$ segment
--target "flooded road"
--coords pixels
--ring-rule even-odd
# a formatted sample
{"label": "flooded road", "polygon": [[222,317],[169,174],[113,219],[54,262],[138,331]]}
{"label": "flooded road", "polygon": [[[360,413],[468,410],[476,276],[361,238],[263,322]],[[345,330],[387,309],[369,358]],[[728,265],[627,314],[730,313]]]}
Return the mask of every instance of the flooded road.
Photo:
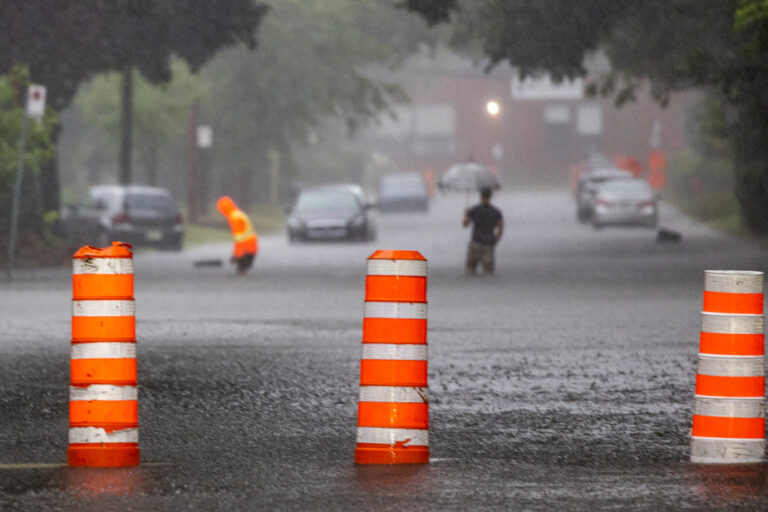
{"label": "flooded road", "polygon": [[[469,234],[459,225],[467,197],[437,197],[429,214],[379,215],[377,242],[288,245],[283,233],[261,237],[261,251],[251,273],[240,280],[231,268],[194,268],[195,259],[228,258],[229,245],[203,246],[181,253],[139,252],[135,257],[141,466],[130,469],[65,468],[67,442],[71,280],[68,268],[21,274],[18,283],[0,285],[0,510],[299,510],[420,510],[755,509],[768,509],[768,470],[765,465],[707,466],[689,464],[688,434],[691,424],[704,269],[767,270],[766,244],[719,235],[664,205],[659,224],[682,232],[681,244],[656,244],[654,231],[639,229],[594,229],[576,222],[573,202],[566,192],[507,193],[493,198],[505,215],[506,232],[497,250],[497,274],[493,277],[464,278],[463,261]],[[420,466],[356,466],[354,462],[365,259],[376,249],[418,250],[428,259],[430,428],[431,464]]]}

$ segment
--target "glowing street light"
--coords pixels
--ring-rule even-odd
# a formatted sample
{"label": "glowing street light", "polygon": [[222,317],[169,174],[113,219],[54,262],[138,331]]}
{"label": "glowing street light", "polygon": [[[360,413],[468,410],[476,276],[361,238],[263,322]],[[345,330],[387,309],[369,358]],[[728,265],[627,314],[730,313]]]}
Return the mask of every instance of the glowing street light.
{"label": "glowing street light", "polygon": [[495,117],[500,113],[500,107],[499,103],[493,100],[487,102],[486,107],[487,112],[490,116]]}

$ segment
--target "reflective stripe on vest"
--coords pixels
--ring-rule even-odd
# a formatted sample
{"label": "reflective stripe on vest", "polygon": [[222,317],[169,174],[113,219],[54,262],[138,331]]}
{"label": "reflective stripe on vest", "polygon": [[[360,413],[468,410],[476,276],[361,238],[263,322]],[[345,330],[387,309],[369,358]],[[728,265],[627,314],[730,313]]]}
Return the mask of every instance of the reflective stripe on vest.
{"label": "reflective stripe on vest", "polygon": [[237,243],[243,242],[251,238],[255,238],[255,233],[251,223],[247,216],[243,212],[239,210],[233,210],[230,215],[230,219],[234,221],[238,219],[243,221],[245,227],[242,232],[237,233],[233,233],[234,241]]}

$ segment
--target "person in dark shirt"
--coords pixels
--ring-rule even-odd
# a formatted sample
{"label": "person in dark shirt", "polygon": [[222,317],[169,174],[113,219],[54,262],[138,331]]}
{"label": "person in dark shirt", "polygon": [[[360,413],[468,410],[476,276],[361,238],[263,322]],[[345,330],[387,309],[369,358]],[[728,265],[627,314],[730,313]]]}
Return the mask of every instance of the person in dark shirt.
{"label": "person in dark shirt", "polygon": [[482,265],[484,273],[491,274],[495,271],[494,249],[501,237],[504,229],[503,218],[501,211],[489,203],[492,193],[491,189],[481,189],[480,194],[481,202],[465,211],[462,224],[465,228],[473,224],[472,234],[467,253],[466,264],[466,274],[472,276],[476,275],[478,263]]}

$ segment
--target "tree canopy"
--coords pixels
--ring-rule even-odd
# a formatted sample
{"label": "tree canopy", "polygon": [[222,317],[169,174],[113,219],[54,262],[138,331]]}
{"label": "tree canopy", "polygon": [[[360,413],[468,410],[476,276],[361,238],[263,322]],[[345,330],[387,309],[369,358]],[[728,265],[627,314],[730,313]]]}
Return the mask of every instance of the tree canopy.
{"label": "tree canopy", "polygon": [[[26,65],[32,82],[48,86],[48,103],[54,110],[61,110],[70,104],[80,85],[98,73],[135,67],[151,82],[167,81],[171,78],[170,63],[174,55],[186,61],[196,71],[222,47],[241,43],[253,48],[256,43],[256,31],[267,10],[266,5],[252,0],[229,0],[225,2],[210,2],[203,0],[176,0],[159,2],[150,0],[69,0],[64,2],[55,0],[0,0],[0,75],[7,73],[15,65]],[[60,201],[58,169],[55,158],[41,168],[40,183],[44,211],[58,210]],[[51,133],[54,141],[58,139],[58,130]]]}
{"label": "tree canopy", "polygon": [[15,64],[27,64],[32,81],[45,84],[49,87],[49,99],[56,110],[68,105],[76,92],[78,86],[96,73],[122,69],[126,66],[136,66],[147,79],[153,82],[167,81],[171,78],[170,61],[174,55],[186,61],[196,71],[221,48],[242,42],[253,49],[256,43],[256,31],[267,9],[266,5],[250,0],[229,0],[225,2],[209,2],[202,0],[177,0],[162,2],[147,0],[72,0],[64,2],[53,0],[0,0],[0,61],[0,75],[6,72]]}
{"label": "tree canopy", "polygon": [[664,105],[671,92],[695,86],[719,90],[737,113],[738,120],[731,125],[736,157],[736,190],[747,225],[758,231],[768,233],[768,99],[764,92],[768,87],[768,5],[764,0],[585,0],[576,2],[564,0],[407,0],[403,4],[431,21],[451,21],[455,28],[454,42],[461,46],[480,46],[491,67],[506,61],[524,75],[544,71],[550,72],[555,79],[585,75],[584,59],[590,52],[601,50],[610,60],[612,70],[592,89],[615,97],[618,104],[633,99],[641,81],[651,81],[653,96]]}
{"label": "tree canopy", "polygon": [[[183,153],[190,105],[197,104],[197,122],[213,127],[213,147],[205,152],[204,167],[214,188],[218,185],[244,205],[264,197],[270,187],[269,153],[280,152],[283,172],[291,167],[293,149],[314,138],[319,126],[330,118],[341,119],[349,131],[369,122],[394,103],[406,101],[403,91],[380,71],[397,67],[425,41],[432,42],[438,36],[429,33],[420,19],[394,7],[392,2],[373,0],[325,0],[321,2],[307,2],[303,0],[282,0],[271,5],[259,28],[259,46],[253,51],[244,43],[222,51],[193,76],[189,76],[180,62],[173,63],[173,79],[150,94],[151,85],[138,80],[135,97],[137,168],[147,171],[153,147],[159,146],[159,183],[183,190],[186,157]],[[81,91],[74,104],[82,120],[82,133],[74,140],[66,136],[67,167],[77,169],[92,168],[102,162],[114,160],[116,144],[96,141],[115,140],[118,123],[118,77],[112,76],[107,79],[96,79]]]}

